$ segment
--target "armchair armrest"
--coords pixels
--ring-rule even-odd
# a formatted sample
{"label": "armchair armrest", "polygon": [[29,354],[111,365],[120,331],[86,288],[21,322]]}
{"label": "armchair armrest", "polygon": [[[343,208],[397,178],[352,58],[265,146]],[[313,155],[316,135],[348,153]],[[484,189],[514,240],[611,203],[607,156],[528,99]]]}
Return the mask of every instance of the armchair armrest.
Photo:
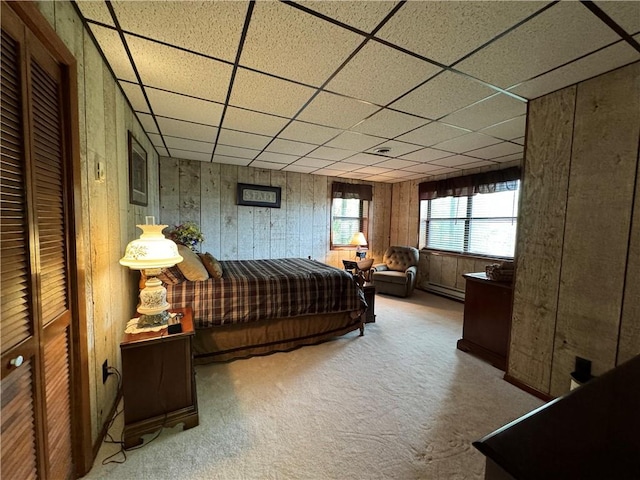
{"label": "armchair armrest", "polygon": [[417,267],[415,266],[409,266],[405,271],[405,273],[410,274],[414,276],[416,276],[417,272]]}
{"label": "armchair armrest", "polygon": [[373,271],[383,271],[388,270],[388,266],[386,264],[382,263],[371,266]]}

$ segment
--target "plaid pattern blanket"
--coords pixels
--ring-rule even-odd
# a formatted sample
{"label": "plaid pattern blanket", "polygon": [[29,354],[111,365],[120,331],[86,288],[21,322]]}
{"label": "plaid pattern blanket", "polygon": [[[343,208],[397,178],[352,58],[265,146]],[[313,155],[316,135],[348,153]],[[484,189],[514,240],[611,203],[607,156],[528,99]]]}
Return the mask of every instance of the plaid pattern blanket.
{"label": "plaid pattern blanket", "polygon": [[223,271],[222,278],[197,282],[185,281],[175,285],[167,285],[167,300],[172,307],[192,306],[196,328],[242,323],[265,319],[322,313],[353,312],[354,318],[367,306],[362,292],[358,287],[350,273],[316,261],[297,258],[241,261],[220,261]]}

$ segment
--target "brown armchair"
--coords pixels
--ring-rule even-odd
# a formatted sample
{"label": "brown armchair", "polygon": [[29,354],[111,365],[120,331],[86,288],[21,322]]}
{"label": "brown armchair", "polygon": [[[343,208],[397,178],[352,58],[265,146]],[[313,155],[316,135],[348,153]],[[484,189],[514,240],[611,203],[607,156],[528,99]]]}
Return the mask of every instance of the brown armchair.
{"label": "brown armchair", "polygon": [[383,263],[374,265],[373,270],[372,278],[377,293],[383,293],[403,297],[409,296],[412,292],[416,282],[417,272],[417,268],[419,261],[419,253],[417,248],[405,246],[391,246],[386,251],[383,258]]}

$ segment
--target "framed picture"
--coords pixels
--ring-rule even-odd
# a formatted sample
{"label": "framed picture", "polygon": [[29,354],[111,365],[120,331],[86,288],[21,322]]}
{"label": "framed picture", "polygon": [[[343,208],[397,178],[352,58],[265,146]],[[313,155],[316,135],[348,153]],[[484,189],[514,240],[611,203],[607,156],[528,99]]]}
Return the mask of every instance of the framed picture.
{"label": "framed picture", "polygon": [[277,208],[281,208],[281,187],[264,186],[238,183],[237,188],[237,205],[264,207]]}
{"label": "framed picture", "polygon": [[140,144],[129,130],[128,135],[129,159],[129,187],[130,203],[143,206],[148,206],[147,154]]}

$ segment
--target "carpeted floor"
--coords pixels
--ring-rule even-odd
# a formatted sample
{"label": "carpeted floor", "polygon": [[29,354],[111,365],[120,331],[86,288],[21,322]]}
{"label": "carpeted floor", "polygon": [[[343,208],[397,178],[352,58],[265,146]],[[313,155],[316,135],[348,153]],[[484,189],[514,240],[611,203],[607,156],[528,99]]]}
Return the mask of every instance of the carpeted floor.
{"label": "carpeted floor", "polygon": [[[417,290],[413,296],[405,300],[381,295],[376,296],[376,324],[368,324],[364,338],[355,332],[326,343],[287,352],[226,363],[196,367],[200,425],[183,433],[180,426],[164,430],[159,437],[139,450],[127,452],[126,463],[102,465],[101,460],[119,449],[114,445],[104,444],[87,479],[397,479],[483,479],[485,458],[471,446],[471,442],[542,404],[541,401],[502,380],[503,372],[476,358],[454,348],[462,332],[462,304]],[[122,423],[119,417],[110,433],[119,437]]]}

